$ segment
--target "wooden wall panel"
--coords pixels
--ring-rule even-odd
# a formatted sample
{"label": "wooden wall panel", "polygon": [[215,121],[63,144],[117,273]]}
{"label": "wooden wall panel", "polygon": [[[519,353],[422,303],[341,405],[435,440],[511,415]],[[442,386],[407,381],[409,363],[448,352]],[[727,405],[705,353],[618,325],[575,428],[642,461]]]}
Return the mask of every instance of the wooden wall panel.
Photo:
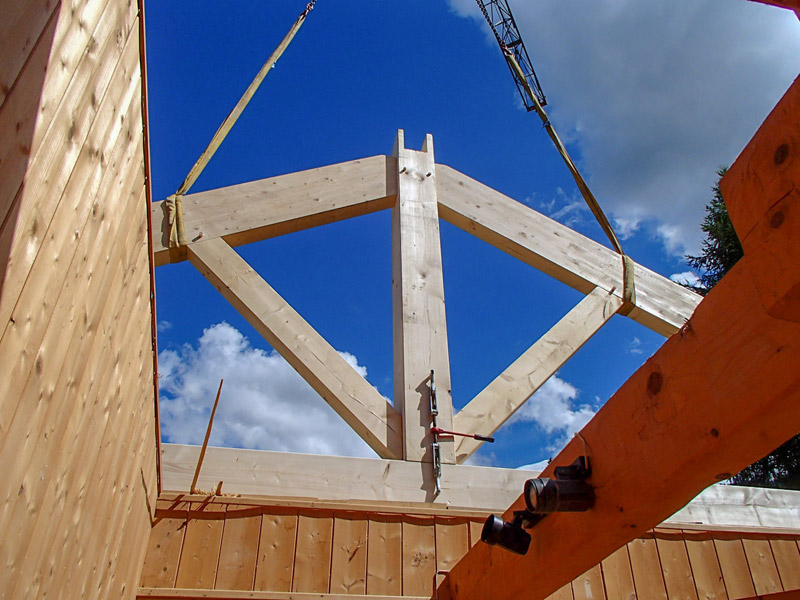
{"label": "wooden wall panel", "polygon": [[0,362],[4,391],[0,401],[0,463],[6,466],[0,486],[0,525],[5,535],[0,550],[0,586],[6,597],[131,597],[135,592],[148,546],[157,494],[150,282],[142,107],[141,22],[138,2],[122,0],[55,2],[51,0],[20,0],[0,22],[0,242]]}
{"label": "wooden wall panel", "polygon": [[405,520],[402,525],[403,547],[403,596],[432,596],[436,573],[436,551],[435,528],[433,519],[416,519],[412,521]]}
{"label": "wooden wall panel", "polygon": [[227,505],[224,530],[219,558],[215,588],[230,590],[253,590],[255,574],[258,555],[258,546],[261,530],[261,511],[247,506]]}
{"label": "wooden wall panel", "polygon": [[368,533],[367,592],[372,595],[402,595],[403,556],[402,545],[402,521],[400,515],[372,515],[369,520]]}
{"label": "wooden wall panel", "polygon": [[733,535],[715,536],[714,543],[728,597],[733,600],[755,596],[755,589],[740,536]]}
{"label": "wooden wall panel", "polygon": [[768,539],[743,538],[742,542],[756,592],[761,595],[775,593],[782,591],[781,582],[770,544]]}
{"label": "wooden wall panel", "polygon": [[213,589],[215,584],[225,520],[220,513],[225,513],[225,506],[216,504],[202,504],[192,503],[188,517],[186,531],[176,581],[176,588],[190,588]]}
{"label": "wooden wall panel", "polygon": [[367,557],[367,544],[368,522],[365,518],[342,515],[335,518],[331,570],[330,593],[337,594],[366,594]]}
{"label": "wooden wall panel", "polygon": [[189,507],[189,502],[174,502],[159,500],[156,508],[162,513],[155,520],[149,539],[146,559],[142,571],[141,586],[148,587],[174,588],[176,580],[178,565],[183,544]]}
{"label": "wooden wall panel", "polygon": [[332,549],[333,520],[332,516],[319,516],[300,514],[298,518],[297,539],[292,587],[292,591],[299,592],[306,592],[327,593],[329,586]]}
{"label": "wooden wall panel", "polygon": [[571,584],[573,596],[574,600],[606,600],[606,595],[604,585],[602,569],[600,565],[595,566],[574,580]]}
{"label": "wooden wall panel", "polygon": [[264,514],[262,518],[261,533],[254,589],[287,592],[291,591],[293,573],[298,516],[294,514]]}
{"label": "wooden wall panel", "polygon": [[708,600],[715,599],[724,600],[728,598],[712,534],[705,532],[684,532],[684,536],[695,585],[700,600]]}
{"label": "wooden wall panel", "polygon": [[770,543],[782,584],[785,590],[791,590],[800,589],[800,551],[798,548],[797,541],[793,539],[772,539]]}
{"label": "wooden wall panel", "polygon": [[[439,508],[426,515],[424,506],[385,504],[346,506],[341,503],[285,500],[274,506],[267,498],[218,497],[206,498],[169,493],[161,499],[140,585],[147,594],[158,596],[158,589],[182,588],[173,592],[181,597],[202,597],[203,589],[251,591],[281,594],[327,594],[333,597],[429,597],[435,579],[444,577],[478,539],[483,516]],[[753,579],[763,587],[781,585],[780,591],[800,590],[798,535],[775,530],[771,535],[719,530],[686,530],[664,526],[621,548],[548,598],[552,600],[656,600],[723,600],[754,596]],[[195,583],[181,577],[184,564],[196,562],[186,554],[201,552],[205,567],[191,566]],[[196,586],[200,569],[207,569],[199,592],[190,592],[184,588]],[[189,519],[181,551],[181,528],[187,515]],[[187,498],[196,510],[187,514]],[[180,554],[180,569],[176,570],[174,564]],[[211,541],[196,541],[201,534]],[[174,540],[168,532],[178,532]]]}
{"label": "wooden wall panel", "polygon": [[683,537],[680,532],[670,531],[672,532],[659,532],[655,534],[658,553],[668,597],[672,600],[697,600],[697,593],[686,547]]}
{"label": "wooden wall panel", "polygon": [[639,597],[656,600],[660,599],[667,600],[666,591],[655,538],[650,534],[629,543],[628,548],[635,588]]}
{"label": "wooden wall panel", "polygon": [[636,597],[636,593],[633,580],[627,546],[623,546],[608,557],[601,563],[606,589],[606,593],[608,600],[630,600]]}

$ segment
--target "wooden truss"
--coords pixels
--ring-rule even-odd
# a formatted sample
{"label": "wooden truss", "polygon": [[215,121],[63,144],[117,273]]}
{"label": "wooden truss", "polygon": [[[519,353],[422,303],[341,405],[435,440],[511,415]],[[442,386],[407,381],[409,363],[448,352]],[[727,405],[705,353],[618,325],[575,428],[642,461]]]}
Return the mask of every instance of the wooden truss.
{"label": "wooden truss", "polygon": [[[153,246],[157,266],[188,259],[382,458],[431,462],[429,378],[434,369],[438,394],[438,427],[490,435],[502,426],[525,401],[622,307],[622,264],[620,255],[449,167],[435,164],[432,136],[428,135],[420,151],[406,149],[402,130],[397,133],[393,156],[377,156],[185,196],[183,200],[187,246],[169,248],[169,222],[164,201],[152,204],[153,222],[162,225]],[[392,209],[395,403],[390,404],[252,268],[232,247],[384,209]],[[585,294],[585,298],[454,416],[452,406],[439,229],[440,217]],[[640,265],[635,265],[636,305],[627,316],[667,337],[685,324],[701,297]],[[440,439],[442,464],[462,464],[482,443],[469,438]]]}

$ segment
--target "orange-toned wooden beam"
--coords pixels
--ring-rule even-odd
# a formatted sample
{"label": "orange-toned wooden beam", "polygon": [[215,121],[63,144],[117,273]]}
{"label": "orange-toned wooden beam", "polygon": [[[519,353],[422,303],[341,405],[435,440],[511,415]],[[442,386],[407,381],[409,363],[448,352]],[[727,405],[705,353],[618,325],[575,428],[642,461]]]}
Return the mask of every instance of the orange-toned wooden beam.
{"label": "orange-toned wooden beam", "polygon": [[[745,256],[703,300],[686,326],[672,337],[621,388],[552,463],[542,476],[552,476],[554,466],[569,464],[587,448],[594,469],[590,482],[596,491],[596,507],[584,513],[565,513],[550,515],[530,530],[533,539],[526,557],[478,543],[452,570],[439,591],[456,599],[544,598],[609,555],[612,551],[672,515],[709,484],[724,479],[770,451],[800,431],[800,161],[800,79],[796,81],[725,176],[722,189],[745,248]],[[507,520],[524,505],[520,497],[504,515]]]}
{"label": "orange-toned wooden beam", "polygon": [[795,11],[800,19],[800,0],[754,0],[754,1],[779,7],[784,8]]}

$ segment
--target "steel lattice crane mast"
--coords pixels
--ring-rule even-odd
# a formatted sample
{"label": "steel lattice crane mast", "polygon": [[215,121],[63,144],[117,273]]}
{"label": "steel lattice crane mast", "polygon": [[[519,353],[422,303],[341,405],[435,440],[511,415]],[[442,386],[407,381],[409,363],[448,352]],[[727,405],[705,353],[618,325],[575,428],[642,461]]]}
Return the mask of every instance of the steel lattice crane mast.
{"label": "steel lattice crane mast", "polygon": [[541,105],[545,106],[547,102],[515,22],[509,6],[507,0],[476,0],[485,18],[504,53],[509,52],[513,55],[522,72],[525,82],[520,80],[520,76],[510,64],[509,67],[523,101],[528,111],[535,110],[535,105],[528,96],[525,89],[525,83],[530,87]]}

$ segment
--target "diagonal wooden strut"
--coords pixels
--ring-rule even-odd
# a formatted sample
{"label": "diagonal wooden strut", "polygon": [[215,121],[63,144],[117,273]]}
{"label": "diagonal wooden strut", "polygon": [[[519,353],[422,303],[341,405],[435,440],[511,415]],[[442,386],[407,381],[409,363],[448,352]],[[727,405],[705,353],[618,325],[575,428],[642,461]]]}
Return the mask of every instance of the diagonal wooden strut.
{"label": "diagonal wooden strut", "polygon": [[[491,435],[496,431],[609,320],[623,305],[622,299],[597,287],[463,408],[454,418],[454,427],[458,431]],[[456,441],[456,460],[460,465],[482,445],[481,441],[464,437]]]}
{"label": "diagonal wooden strut", "polygon": [[390,404],[254,270],[221,237],[189,245],[189,260],[251,324],[369,445],[381,458],[402,458],[401,414]]}
{"label": "diagonal wooden strut", "polygon": [[[487,186],[445,165],[437,165],[437,196],[441,218],[585,294],[598,286],[622,297],[622,260],[619,254]],[[671,335],[685,323],[701,299],[698,295],[636,263],[634,269],[636,284],[636,306],[628,316],[635,321],[665,336]]]}

